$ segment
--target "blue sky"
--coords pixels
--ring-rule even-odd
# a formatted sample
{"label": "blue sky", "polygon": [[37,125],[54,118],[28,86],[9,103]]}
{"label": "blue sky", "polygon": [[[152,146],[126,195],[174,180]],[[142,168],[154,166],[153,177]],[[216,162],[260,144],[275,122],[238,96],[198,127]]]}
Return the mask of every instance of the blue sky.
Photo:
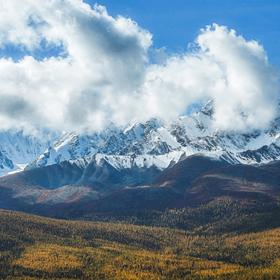
{"label": "blue sky", "polygon": [[[214,22],[220,24],[225,25],[236,30],[241,35],[248,39],[255,39],[263,44],[267,52],[271,63],[280,66],[280,57],[279,53],[280,47],[280,0],[176,0],[169,1],[165,0],[99,0],[98,3],[107,7],[109,13],[115,16],[119,14],[130,17],[135,20],[138,24],[147,29],[153,34],[155,47],[166,47],[169,52],[181,52],[186,48],[187,44],[193,41],[200,29],[206,25]],[[93,4],[97,1],[87,0],[88,3]]]}

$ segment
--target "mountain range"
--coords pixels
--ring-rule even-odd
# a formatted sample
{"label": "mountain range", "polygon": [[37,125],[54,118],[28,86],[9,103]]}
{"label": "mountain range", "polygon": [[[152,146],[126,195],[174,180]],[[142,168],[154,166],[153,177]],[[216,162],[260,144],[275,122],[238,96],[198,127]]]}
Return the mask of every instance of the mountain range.
{"label": "mountain range", "polygon": [[[20,132],[8,131],[0,133],[1,147],[0,208],[20,210],[57,217],[76,217],[90,215],[94,213],[117,213],[176,208],[182,208],[198,203],[204,203],[222,196],[249,198],[260,197],[275,197],[277,193],[278,167],[277,161],[280,157],[280,119],[275,119],[269,129],[252,131],[248,133],[236,132],[224,132],[216,130],[212,127],[213,115],[213,105],[210,101],[198,112],[179,118],[175,121],[167,123],[157,119],[152,119],[144,123],[137,123],[124,127],[118,127],[112,124],[101,132],[87,133],[65,133],[61,135],[57,133],[44,132],[31,136]],[[213,185],[216,189],[212,190]]]}
{"label": "mountain range", "polygon": [[12,172],[56,164],[67,161],[81,165],[87,165],[93,160],[99,161],[103,159],[117,169],[131,168],[132,166],[145,167],[154,166],[162,171],[172,163],[178,162],[183,155],[188,156],[199,153],[211,157],[223,159],[230,163],[238,163],[249,164],[266,163],[280,158],[280,118],[275,119],[268,129],[251,131],[246,133],[242,132],[225,132],[212,128],[213,114],[213,107],[210,101],[199,111],[187,116],[183,116],[174,121],[168,123],[157,119],[152,119],[144,123],[136,123],[123,127],[119,127],[112,124],[100,132],[86,133],[60,133],[41,132],[34,135],[25,134],[21,131],[1,131],[0,136],[0,174],[5,175]]}

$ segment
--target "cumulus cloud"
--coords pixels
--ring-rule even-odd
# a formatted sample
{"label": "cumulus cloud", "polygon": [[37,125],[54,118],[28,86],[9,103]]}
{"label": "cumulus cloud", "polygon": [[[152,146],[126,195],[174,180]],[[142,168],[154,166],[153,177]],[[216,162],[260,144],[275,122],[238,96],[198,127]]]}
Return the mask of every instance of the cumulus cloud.
{"label": "cumulus cloud", "polygon": [[[1,1],[0,20],[0,46],[11,44],[30,51],[40,49],[43,41],[48,45],[63,47],[63,55],[39,61],[30,55],[16,62],[11,59],[0,59],[0,95],[22,99],[33,108],[25,117],[22,110],[19,124],[24,126],[31,121],[35,125],[43,124],[58,129],[82,129],[88,126],[94,128],[103,127],[110,118],[111,108],[117,101],[119,95],[127,94],[132,95],[139,86],[143,83],[146,66],[148,62],[147,52],[151,44],[151,34],[139,27],[136,23],[129,19],[121,17],[114,18],[109,16],[105,8],[98,6],[93,8],[81,1],[75,0],[62,0],[44,1],[26,0],[20,1],[13,0],[9,1]],[[14,121],[18,116],[7,115],[6,111],[0,108],[0,112],[6,121],[14,125]]]}
{"label": "cumulus cloud", "polygon": [[[248,41],[234,31],[222,26],[214,25],[202,29],[195,42],[194,47],[182,55],[173,55],[155,64],[149,63],[149,54],[152,47],[152,35],[130,19],[119,16],[115,18],[109,15],[104,7],[98,6],[92,7],[80,0],[63,0],[41,1],[36,0],[8,1],[0,0],[0,49],[12,45],[30,54],[17,61],[12,58],[0,58],[0,127],[36,127],[45,126],[60,130],[68,130],[101,129],[109,123],[125,124],[132,121],[143,121],[155,116],[170,120],[186,112],[189,106],[198,101],[213,99],[215,106],[213,128],[228,130],[237,129],[241,130],[266,127],[276,115],[279,89],[278,73],[269,65],[263,46],[254,41]],[[32,52],[43,50],[44,46],[61,49],[59,55],[39,60],[32,56]]]}
{"label": "cumulus cloud", "polygon": [[234,30],[230,30],[226,27],[214,24],[202,29],[195,43],[195,48],[184,55],[170,57],[164,65],[156,65],[149,67],[145,87],[147,103],[151,105],[150,109],[155,115],[175,117],[178,112],[182,113],[194,102],[212,99],[214,103],[214,115],[213,128],[224,130],[244,130],[267,127],[269,123],[278,114],[279,90],[279,73],[269,63],[263,47],[257,41],[246,41],[242,36],[238,36]]}

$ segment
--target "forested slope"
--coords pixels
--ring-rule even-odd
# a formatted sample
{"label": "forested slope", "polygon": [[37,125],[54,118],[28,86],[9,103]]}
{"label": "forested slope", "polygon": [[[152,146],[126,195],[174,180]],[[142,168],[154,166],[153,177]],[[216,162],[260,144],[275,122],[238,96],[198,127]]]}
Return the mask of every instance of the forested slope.
{"label": "forested slope", "polygon": [[129,224],[56,220],[23,214],[18,212],[0,211],[0,279],[150,279],[234,279],[238,280],[247,279],[280,279],[280,227],[257,232],[241,233],[234,231],[225,233],[209,232],[197,233],[169,228],[138,226]]}

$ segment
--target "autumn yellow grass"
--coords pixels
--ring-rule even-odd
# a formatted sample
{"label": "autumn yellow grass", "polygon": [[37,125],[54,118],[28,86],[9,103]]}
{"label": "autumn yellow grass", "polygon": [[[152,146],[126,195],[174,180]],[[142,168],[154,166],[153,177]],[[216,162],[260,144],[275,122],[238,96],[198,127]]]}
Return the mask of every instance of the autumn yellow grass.
{"label": "autumn yellow grass", "polygon": [[200,234],[167,228],[148,227],[126,224],[91,222],[74,222],[50,219],[13,212],[0,211],[0,279],[14,280],[53,279],[63,279],[134,280],[177,280],[181,279],[192,280],[280,280],[280,244],[279,240],[280,232],[279,228],[254,233]]}
{"label": "autumn yellow grass", "polygon": [[[206,276],[223,275],[240,271],[242,267],[238,265],[214,261],[209,261],[201,259],[184,256],[178,256],[173,254],[161,252],[154,252],[140,249],[111,242],[100,242],[98,246],[94,248],[89,247],[79,248],[59,245],[55,244],[39,243],[26,248],[20,258],[16,259],[13,264],[22,268],[34,270],[39,269],[47,273],[59,272],[76,269],[87,271],[84,276],[90,279],[91,275],[102,277],[106,277],[106,279],[148,279],[152,280],[161,279],[180,279],[177,274],[188,275],[194,275]],[[88,262],[89,258],[92,261]]]}
{"label": "autumn yellow grass", "polygon": [[14,261],[14,265],[18,265],[27,268],[34,269],[38,269],[51,272],[55,271],[71,269],[75,268],[82,268],[82,263],[77,256],[80,250],[76,248],[66,246],[62,246],[53,244],[37,244],[33,246],[29,247],[28,246],[20,258]]}

